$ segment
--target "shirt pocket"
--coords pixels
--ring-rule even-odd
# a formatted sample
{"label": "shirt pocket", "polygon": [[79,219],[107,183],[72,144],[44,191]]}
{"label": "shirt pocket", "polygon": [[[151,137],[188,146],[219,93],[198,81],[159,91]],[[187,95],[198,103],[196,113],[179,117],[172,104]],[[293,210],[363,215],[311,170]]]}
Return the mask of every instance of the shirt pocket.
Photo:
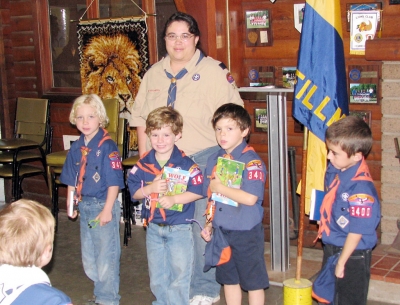
{"label": "shirt pocket", "polygon": [[196,92],[182,92],[177,103],[177,107],[179,107],[179,111],[184,118],[190,118],[198,120],[201,120],[205,122],[210,122],[213,112],[209,109],[207,109],[207,102],[206,98],[203,94],[199,94]]}
{"label": "shirt pocket", "polygon": [[149,90],[146,95],[146,100],[143,106],[141,113],[141,117],[145,119],[147,119],[148,114],[153,110],[159,107],[168,105],[167,104],[167,97],[163,98],[164,95],[162,94],[160,90]]}

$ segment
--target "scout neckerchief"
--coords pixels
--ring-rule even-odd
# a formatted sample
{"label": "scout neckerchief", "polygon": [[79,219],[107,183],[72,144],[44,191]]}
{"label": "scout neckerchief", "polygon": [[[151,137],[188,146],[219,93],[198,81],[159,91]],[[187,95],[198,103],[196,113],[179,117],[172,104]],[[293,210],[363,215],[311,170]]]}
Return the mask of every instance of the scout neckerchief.
{"label": "scout neckerchief", "polygon": [[[209,184],[207,191],[207,196],[208,202],[206,210],[204,214],[206,217],[206,224],[207,224],[211,223],[214,217],[215,213],[215,201],[211,199],[212,195],[212,193],[210,189],[210,185]],[[243,150],[241,154],[243,154],[248,151],[254,151],[253,147],[247,145]],[[216,164],[213,168],[210,178],[210,180],[214,179],[215,178],[216,168]],[[225,154],[221,157],[229,159],[234,160],[233,156],[230,154]]]}
{"label": "scout neckerchief", "polygon": [[[171,81],[170,88],[169,86],[168,93],[167,106],[174,108],[174,104],[176,99],[177,85],[177,80],[181,79],[184,75],[185,76],[188,71],[184,67],[175,77],[164,69],[166,75]],[[196,64],[197,65],[203,59],[204,55],[201,51],[200,56]]]}
{"label": "scout neckerchief", "polygon": [[[75,199],[77,199],[76,203],[77,202],[81,201],[82,194],[81,193],[83,185],[83,178],[85,174],[87,162],[87,157],[88,155],[91,150],[86,146],[82,146],[81,149],[82,156],[81,157],[79,173],[78,179],[76,187],[76,194]],[[111,138],[106,130],[102,128],[103,130],[103,136],[101,140],[99,141],[98,148],[102,145],[105,140],[111,139]]]}
{"label": "scout neckerchief", "polygon": [[[330,229],[329,225],[331,218],[331,214],[332,206],[334,202],[336,197],[336,193],[339,186],[340,182],[339,178],[337,174],[331,184],[330,184],[328,193],[326,194],[324,198],[320,209],[321,215],[320,223],[319,228],[317,239],[322,237],[322,233],[325,232],[329,237],[330,233]],[[368,167],[364,158],[363,158],[361,163],[357,171],[351,181],[367,181],[374,182],[370,174]]]}
{"label": "scout neckerchief", "polygon": [[[162,175],[165,166],[169,167],[173,167],[174,165],[173,163],[169,163],[169,161],[167,161],[161,170],[157,169],[154,164],[150,163],[143,163],[142,165],[143,158],[151,152],[152,151],[149,151],[143,155],[142,159],[137,162],[136,166],[145,172],[146,172],[156,176],[158,175]],[[154,217],[154,213],[156,208],[157,201],[159,197],[159,194],[155,193],[151,193],[150,196],[150,215],[148,220],[146,220],[146,224],[150,222]],[[166,216],[165,211],[163,208],[159,208],[160,213],[164,221],[166,221]],[[182,158],[186,156],[183,151],[180,151],[182,155]]]}

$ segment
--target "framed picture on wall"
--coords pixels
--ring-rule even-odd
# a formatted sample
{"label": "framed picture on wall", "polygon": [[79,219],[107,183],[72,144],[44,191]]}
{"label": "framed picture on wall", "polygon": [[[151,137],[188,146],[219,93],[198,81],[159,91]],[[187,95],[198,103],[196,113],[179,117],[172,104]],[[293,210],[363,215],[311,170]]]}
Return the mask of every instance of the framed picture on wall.
{"label": "framed picture on wall", "polygon": [[354,111],[349,111],[349,115],[351,115],[356,116],[362,118],[371,128],[371,111],[369,110],[352,110]]}
{"label": "framed picture on wall", "polygon": [[267,132],[268,130],[268,124],[267,109],[263,108],[255,108],[254,111],[254,130],[256,131],[263,132]]}
{"label": "framed picture on wall", "polygon": [[304,19],[305,3],[300,3],[302,4],[294,4],[294,24],[297,31],[301,32],[303,20]]}
{"label": "framed picture on wall", "polygon": [[246,39],[246,47],[272,46],[271,16],[269,10],[257,10],[255,11],[245,11],[245,17]]}
{"label": "framed picture on wall", "polygon": [[373,64],[369,64],[365,65],[349,65],[348,68],[349,99],[349,103],[368,104],[378,104],[380,99],[380,88],[381,70],[379,65]]}
{"label": "framed picture on wall", "polygon": [[377,92],[377,85],[368,83],[369,84],[354,83],[350,83],[350,103],[369,104],[376,104],[378,103]]}

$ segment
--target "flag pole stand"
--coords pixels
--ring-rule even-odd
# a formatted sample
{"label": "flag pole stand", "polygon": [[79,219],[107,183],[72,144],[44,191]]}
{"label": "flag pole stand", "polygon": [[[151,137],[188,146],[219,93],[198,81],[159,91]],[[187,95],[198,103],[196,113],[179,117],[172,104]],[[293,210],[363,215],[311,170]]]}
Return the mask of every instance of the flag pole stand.
{"label": "flag pole stand", "polygon": [[308,128],[304,126],[303,152],[302,153],[302,166],[301,189],[301,197],[299,209],[300,211],[299,224],[298,239],[297,256],[296,273],[295,278],[285,280],[283,283],[283,305],[312,305],[312,282],[307,279],[302,279],[301,276],[304,229],[304,216],[306,185],[307,150],[308,142]]}

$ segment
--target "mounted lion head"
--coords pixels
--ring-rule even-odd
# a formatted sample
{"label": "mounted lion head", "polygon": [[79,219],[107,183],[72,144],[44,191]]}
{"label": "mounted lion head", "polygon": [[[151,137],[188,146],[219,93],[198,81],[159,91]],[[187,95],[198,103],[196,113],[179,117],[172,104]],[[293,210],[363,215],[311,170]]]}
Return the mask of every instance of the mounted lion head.
{"label": "mounted lion head", "polygon": [[138,91],[141,80],[139,74],[142,68],[139,55],[135,45],[130,41],[128,37],[122,34],[118,34],[114,36],[103,35],[92,37],[84,49],[81,64],[81,68],[82,90],[84,94],[95,93],[104,99],[111,98],[118,98],[120,103],[120,111],[121,117],[129,118],[133,105],[135,97]]}

